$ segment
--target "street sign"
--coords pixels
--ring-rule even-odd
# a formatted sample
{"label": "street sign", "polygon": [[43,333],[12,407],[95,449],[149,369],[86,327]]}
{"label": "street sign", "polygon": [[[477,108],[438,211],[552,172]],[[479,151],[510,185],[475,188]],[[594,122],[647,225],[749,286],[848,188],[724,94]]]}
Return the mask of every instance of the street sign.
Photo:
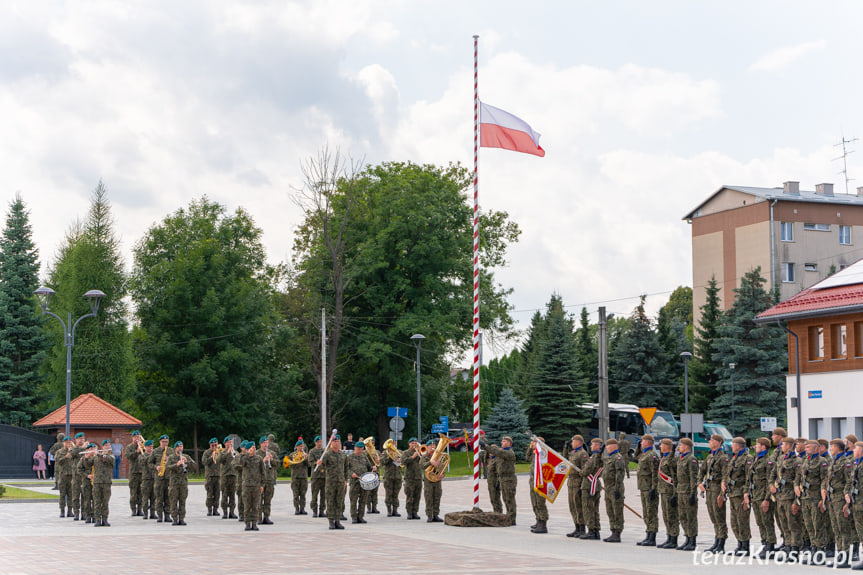
{"label": "street sign", "polygon": [[822,390],[812,390],[808,391],[808,398],[813,399],[820,398],[818,399],[822,398]]}
{"label": "street sign", "polygon": [[406,418],[408,415],[408,409],[401,407],[387,407],[387,417],[395,417]]}
{"label": "street sign", "polygon": [[434,424],[431,428],[431,432],[434,433],[444,433],[444,434],[448,433],[448,427],[442,424]]}
{"label": "street sign", "polygon": [[653,407],[654,408],[639,408],[639,411],[646,425],[650,425],[655,415],[657,408]]}
{"label": "street sign", "polygon": [[389,422],[389,426],[391,431],[396,432],[400,432],[404,430],[405,424],[404,420],[400,417],[392,417]]}
{"label": "street sign", "polygon": [[761,417],[761,431],[772,432],[777,426],[777,418],[773,417]]}
{"label": "street sign", "polygon": [[440,423],[448,428],[449,426],[449,417],[447,416],[440,416],[439,419]]}
{"label": "street sign", "polygon": [[703,414],[681,414],[681,433],[701,433],[704,431],[703,424]]}

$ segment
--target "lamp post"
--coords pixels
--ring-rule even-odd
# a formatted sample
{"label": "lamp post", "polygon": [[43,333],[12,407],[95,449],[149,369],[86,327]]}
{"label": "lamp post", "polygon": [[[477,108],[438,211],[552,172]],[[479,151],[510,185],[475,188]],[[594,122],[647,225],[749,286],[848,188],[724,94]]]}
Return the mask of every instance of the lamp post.
{"label": "lamp post", "polygon": [[734,363],[729,363],[729,367],[731,371],[731,398],[732,418],[731,425],[732,431],[732,435],[736,434],[735,433],[735,414],[734,391],[734,379],[736,364]]}
{"label": "lamp post", "polygon": [[49,315],[57,319],[63,327],[64,337],[64,344],[67,350],[66,373],[66,416],[65,435],[70,436],[70,412],[71,390],[71,355],[74,344],[74,334],[79,322],[88,317],[96,317],[100,301],[106,295],[100,290],[90,290],[83,295],[87,300],[92,312],[79,317],[72,325],[72,315],[69,311],[67,322],[63,321],[59,316],[48,310],[49,302],[55,291],[47,287],[40,287],[34,291],[44,315]]}
{"label": "lamp post", "polygon": [[604,441],[608,439],[608,433],[610,425],[609,416],[608,363],[607,351],[608,337],[607,321],[613,317],[615,313],[610,313],[606,315],[606,309],[603,305],[598,308],[599,317],[598,358],[599,363],[598,368],[598,428],[599,438]]}
{"label": "lamp post", "polygon": [[417,353],[416,360],[417,386],[417,438],[421,443],[423,440],[423,436],[421,432],[421,390],[420,383],[421,385],[420,370],[420,350],[422,341],[426,338],[420,334],[416,334],[410,337],[416,348]]}
{"label": "lamp post", "polygon": [[[682,358],[684,363],[685,377],[685,403],[684,414],[689,415],[688,390],[688,361],[691,359],[692,355],[690,352],[685,351],[680,353],[680,357]],[[690,427],[691,425],[691,417],[690,419]],[[691,438],[691,430],[689,433]]]}

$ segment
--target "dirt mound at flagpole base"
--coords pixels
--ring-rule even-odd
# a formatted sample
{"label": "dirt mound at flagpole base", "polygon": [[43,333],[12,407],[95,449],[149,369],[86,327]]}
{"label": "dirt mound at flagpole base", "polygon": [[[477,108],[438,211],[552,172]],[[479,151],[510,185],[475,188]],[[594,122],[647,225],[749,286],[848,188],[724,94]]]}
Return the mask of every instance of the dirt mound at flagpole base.
{"label": "dirt mound at flagpole base", "polygon": [[464,527],[507,527],[512,525],[512,521],[508,515],[504,513],[486,512],[477,507],[469,511],[463,511],[447,513],[444,519],[445,525]]}

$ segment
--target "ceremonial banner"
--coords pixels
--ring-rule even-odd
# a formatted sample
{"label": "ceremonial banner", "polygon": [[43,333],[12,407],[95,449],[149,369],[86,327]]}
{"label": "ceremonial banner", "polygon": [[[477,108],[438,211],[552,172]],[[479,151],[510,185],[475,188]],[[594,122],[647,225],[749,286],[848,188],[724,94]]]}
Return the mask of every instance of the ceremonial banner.
{"label": "ceremonial banner", "polygon": [[553,504],[563,484],[572,468],[572,464],[562,456],[536,438],[535,456],[535,464],[534,491]]}

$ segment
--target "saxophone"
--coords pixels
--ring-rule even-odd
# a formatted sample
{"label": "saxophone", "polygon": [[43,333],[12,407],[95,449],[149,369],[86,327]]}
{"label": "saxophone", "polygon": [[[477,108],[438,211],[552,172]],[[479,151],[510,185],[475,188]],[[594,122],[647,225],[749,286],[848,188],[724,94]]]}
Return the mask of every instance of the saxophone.
{"label": "saxophone", "polygon": [[158,477],[164,477],[166,469],[167,453],[167,445],[163,450],[163,452],[160,463],[158,473]]}

